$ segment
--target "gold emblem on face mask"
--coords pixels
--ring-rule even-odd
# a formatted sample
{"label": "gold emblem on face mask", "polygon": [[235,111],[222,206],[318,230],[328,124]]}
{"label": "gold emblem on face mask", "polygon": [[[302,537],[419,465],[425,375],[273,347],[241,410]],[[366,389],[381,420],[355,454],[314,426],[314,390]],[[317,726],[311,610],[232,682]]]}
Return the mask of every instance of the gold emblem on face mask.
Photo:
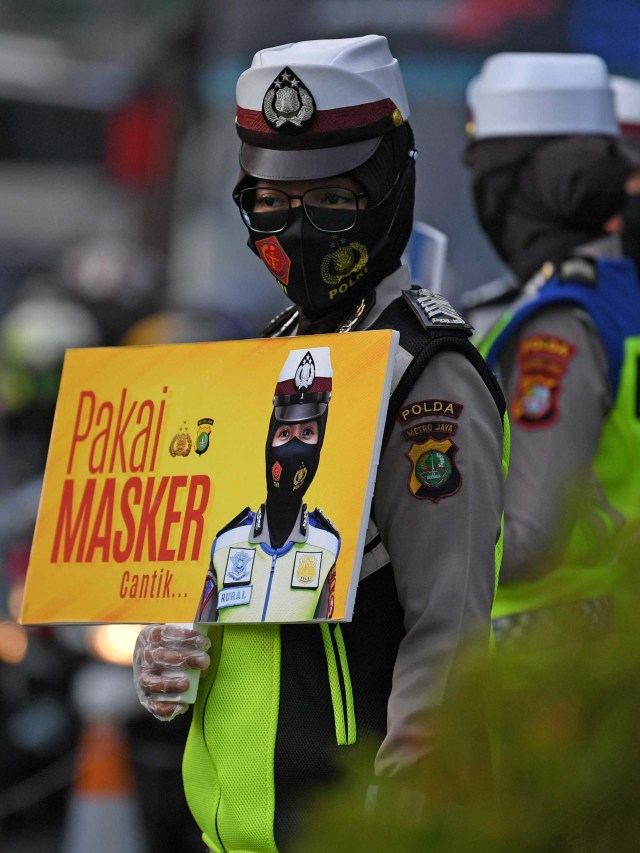
{"label": "gold emblem on face mask", "polygon": [[315,579],[317,571],[317,557],[314,555],[302,555],[298,561],[296,569],[296,579],[299,584],[309,584]]}
{"label": "gold emblem on face mask", "polygon": [[337,285],[344,279],[357,273],[366,266],[368,259],[367,249],[363,244],[355,242],[347,246],[343,246],[328,254],[324,257],[321,267],[321,276],[324,282],[329,285]]}
{"label": "gold emblem on face mask", "polygon": [[306,478],[308,472],[306,466],[302,462],[300,466],[296,472],[293,479],[293,489],[294,491],[300,488],[303,484]]}

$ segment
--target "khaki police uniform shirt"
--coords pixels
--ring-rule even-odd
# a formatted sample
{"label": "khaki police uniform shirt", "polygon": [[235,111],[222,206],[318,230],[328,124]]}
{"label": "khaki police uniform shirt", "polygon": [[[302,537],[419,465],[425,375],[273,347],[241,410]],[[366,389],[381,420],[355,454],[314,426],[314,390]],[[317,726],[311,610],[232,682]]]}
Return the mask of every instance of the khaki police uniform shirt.
{"label": "khaki police uniform shirt", "polygon": [[[543,310],[525,323],[517,336],[506,348],[499,365],[499,375],[507,401],[511,424],[511,459],[505,494],[505,527],[503,559],[500,579],[502,584],[535,578],[551,571],[560,561],[578,511],[592,513],[591,524],[595,533],[602,527],[602,521],[595,511],[596,506],[616,521],[616,514],[606,500],[592,469],[604,422],[611,405],[611,392],[604,349],[592,321],[582,309],[574,306],[560,306]],[[567,342],[574,349],[554,402],[556,411],[550,425],[533,428],[522,424],[513,412],[518,400],[521,371],[518,354],[521,344],[537,336]]]}
{"label": "khaki police uniform shirt", "polygon": [[[560,561],[577,512],[592,514],[586,521],[596,534],[602,529],[603,521],[596,508],[608,515],[615,525],[620,519],[605,497],[592,469],[604,422],[612,404],[612,394],[608,377],[606,354],[594,324],[586,312],[578,306],[563,305],[543,309],[526,322],[505,349],[499,362],[497,373],[506,397],[511,424],[511,458],[505,494],[505,526],[503,559],[500,577],[501,584],[535,578],[552,570]],[[547,423],[533,428],[519,420],[517,408],[522,372],[520,355],[522,342],[537,336],[567,342],[572,354],[566,361],[559,390],[555,395],[553,416]],[[578,254],[605,257],[620,256],[617,241],[606,239],[577,250]]]}
{"label": "khaki police uniform shirt", "polygon": [[[361,579],[391,561],[400,602],[403,608],[406,633],[398,651],[388,709],[388,731],[376,758],[376,773],[390,776],[425,756],[432,747],[431,729],[424,721],[441,706],[459,660],[465,637],[476,636],[487,643],[495,578],[495,546],[500,530],[504,483],[502,473],[503,426],[496,405],[478,373],[463,355],[455,352],[437,353],[415,384],[401,410],[409,407],[411,418],[404,423],[396,422],[379,464],[373,501],[375,517],[382,543],[363,560]],[[403,266],[376,287],[376,303],[363,325],[370,326],[393,299],[410,286],[407,268]],[[439,448],[421,455],[407,430],[417,436],[431,424],[453,429],[437,433]],[[436,480],[433,494],[438,500],[415,496],[416,490],[428,493],[428,487],[418,489],[413,475],[422,459],[421,479],[425,482],[434,469]],[[393,381],[397,383],[412,357],[400,347]],[[446,456],[444,472],[437,453]],[[370,525],[367,541],[375,534]],[[413,416],[412,403],[421,414]]]}

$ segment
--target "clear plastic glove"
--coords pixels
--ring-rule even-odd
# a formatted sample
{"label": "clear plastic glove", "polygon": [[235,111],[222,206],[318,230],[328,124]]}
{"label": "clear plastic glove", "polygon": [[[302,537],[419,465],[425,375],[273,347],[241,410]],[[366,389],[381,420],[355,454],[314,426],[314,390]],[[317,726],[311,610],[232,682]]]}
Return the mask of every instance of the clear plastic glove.
{"label": "clear plastic glove", "polygon": [[[185,696],[190,686],[190,680],[207,671],[211,660],[207,653],[211,641],[194,627],[182,624],[145,625],[137,638],[133,658],[133,668],[134,684],[140,703],[158,719],[168,721],[185,712],[189,706]],[[197,671],[189,674],[188,669]]]}

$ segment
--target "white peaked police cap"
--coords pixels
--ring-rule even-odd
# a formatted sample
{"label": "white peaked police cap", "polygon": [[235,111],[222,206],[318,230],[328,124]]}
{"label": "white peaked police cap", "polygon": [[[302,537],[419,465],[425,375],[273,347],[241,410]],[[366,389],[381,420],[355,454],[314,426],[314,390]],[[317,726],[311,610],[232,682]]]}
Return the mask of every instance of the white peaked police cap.
{"label": "white peaked police cap", "polygon": [[466,89],[466,99],[467,121],[466,128],[469,135],[474,136],[475,134],[475,116],[477,92],[478,87],[480,83],[480,79],[479,75],[475,75],[468,83]]}
{"label": "white peaked police cap", "polygon": [[613,75],[610,79],[614,97],[615,114],[620,126],[622,136],[636,136],[640,142],[640,80]]}
{"label": "white peaked police cap", "polygon": [[331,398],[333,373],[329,347],[316,347],[308,349],[298,349],[290,352],[278,378],[273,401],[275,419],[281,422],[301,422],[315,419],[324,413]]}
{"label": "white peaked police cap", "polygon": [[474,137],[478,139],[497,137],[588,134],[618,136],[618,127],[614,112],[613,96],[606,64],[599,56],[587,54],[533,53],[500,53],[488,58],[484,63],[471,94],[473,99]]}
{"label": "white peaked police cap", "polygon": [[241,141],[240,164],[246,173],[259,178],[288,180],[321,178],[349,171],[367,161],[375,151],[386,132],[403,124],[411,115],[398,62],[391,54],[386,38],[377,34],[353,38],[302,41],[261,50],[255,54],[251,67],[240,76],[236,90],[237,99],[236,128]]}
{"label": "white peaked police cap", "polygon": [[636,170],[640,167],[640,81],[634,79],[618,76],[611,76],[610,81],[614,96],[615,113],[619,124],[622,148]]}

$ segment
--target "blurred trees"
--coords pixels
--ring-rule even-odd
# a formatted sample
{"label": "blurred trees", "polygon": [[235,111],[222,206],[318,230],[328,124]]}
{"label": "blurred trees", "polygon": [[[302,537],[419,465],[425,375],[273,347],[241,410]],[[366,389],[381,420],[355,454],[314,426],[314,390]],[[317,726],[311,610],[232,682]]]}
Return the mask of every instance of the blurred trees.
{"label": "blurred trees", "polygon": [[[551,851],[610,853],[640,849],[640,633],[637,628],[640,599],[639,538],[632,530],[621,544],[618,558],[627,575],[616,600],[616,631],[594,642],[581,637],[580,625],[567,621],[564,636],[526,656],[512,651],[495,654],[488,659],[469,657],[466,669],[439,721],[439,747],[410,779],[388,783],[373,812],[364,812],[365,789],[371,782],[371,754],[362,754],[357,762],[347,764],[345,786],[322,796],[295,849],[302,851],[421,851],[490,853],[539,853]],[[486,751],[480,722],[485,718],[493,749]]]}

